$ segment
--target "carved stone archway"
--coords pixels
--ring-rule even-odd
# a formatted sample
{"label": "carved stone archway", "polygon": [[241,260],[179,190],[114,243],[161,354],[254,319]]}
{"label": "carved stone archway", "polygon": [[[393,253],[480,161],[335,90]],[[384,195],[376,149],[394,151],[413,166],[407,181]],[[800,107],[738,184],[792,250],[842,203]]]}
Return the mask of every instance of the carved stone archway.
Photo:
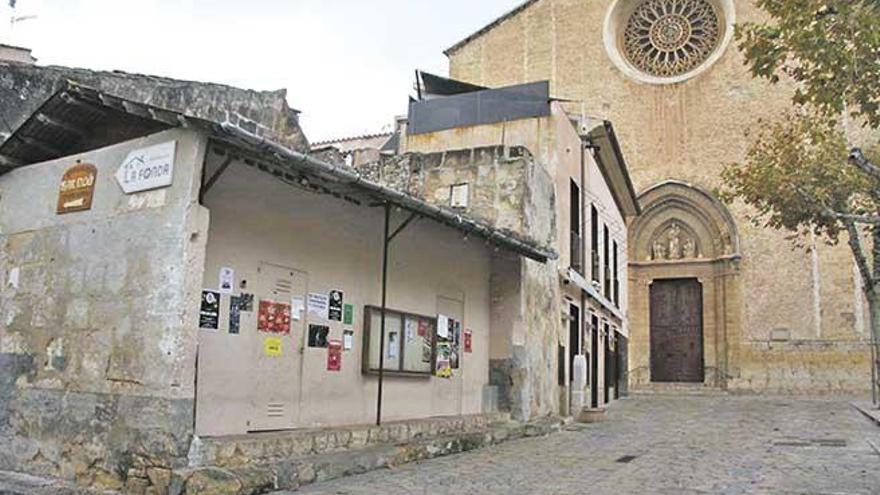
{"label": "carved stone archway", "polygon": [[736,376],[735,364],[740,336],[740,288],[739,271],[740,247],[736,224],[726,207],[709,192],[684,182],[667,181],[645,190],[639,198],[643,213],[629,226],[629,261],[630,384],[634,389],[651,387],[650,294],[652,284],[659,280],[696,279],[702,287],[703,356],[706,386],[724,388],[729,378]]}

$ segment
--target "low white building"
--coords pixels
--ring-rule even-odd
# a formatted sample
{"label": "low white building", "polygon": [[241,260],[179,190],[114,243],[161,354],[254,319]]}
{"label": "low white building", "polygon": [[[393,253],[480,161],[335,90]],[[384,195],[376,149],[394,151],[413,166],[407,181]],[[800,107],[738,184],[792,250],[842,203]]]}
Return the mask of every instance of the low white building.
{"label": "low white building", "polygon": [[[505,331],[490,295],[504,290],[504,280],[492,278],[493,260],[499,256],[525,257],[540,265],[556,257],[554,251],[529,239],[365,179],[348,168],[321,162],[238,129],[141,104],[77,85],[68,85],[48,100],[0,148],[0,317],[0,418],[5,420],[0,431],[0,468],[61,477],[109,487],[155,468],[185,468],[199,438],[358,424],[442,416],[463,417],[494,413],[498,407],[489,376],[491,333]],[[532,200],[550,208],[552,195]],[[388,308],[382,337],[381,306]]]}

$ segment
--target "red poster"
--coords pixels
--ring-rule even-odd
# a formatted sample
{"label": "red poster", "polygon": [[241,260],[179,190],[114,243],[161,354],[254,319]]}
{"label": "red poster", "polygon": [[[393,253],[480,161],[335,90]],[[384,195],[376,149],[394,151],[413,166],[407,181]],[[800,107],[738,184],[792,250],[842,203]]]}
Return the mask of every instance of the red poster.
{"label": "red poster", "polygon": [[258,330],[262,332],[281,334],[290,334],[290,319],[291,309],[289,304],[273,302],[271,301],[261,300],[259,305],[258,322]]}
{"label": "red poster", "polygon": [[328,347],[327,370],[336,372],[341,371],[343,344],[341,340],[332,340],[328,342]]}
{"label": "red poster", "polygon": [[464,351],[467,353],[472,353],[472,331],[469,329],[465,331],[464,340]]}
{"label": "red poster", "polygon": [[418,327],[417,332],[419,337],[424,337],[428,335],[428,330],[429,324],[427,320],[419,318],[418,323]]}

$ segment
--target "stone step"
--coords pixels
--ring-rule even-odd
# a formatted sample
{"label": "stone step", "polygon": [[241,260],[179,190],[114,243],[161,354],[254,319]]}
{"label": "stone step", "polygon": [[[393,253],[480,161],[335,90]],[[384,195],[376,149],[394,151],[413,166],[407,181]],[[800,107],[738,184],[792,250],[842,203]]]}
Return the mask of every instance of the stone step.
{"label": "stone step", "polygon": [[327,481],[343,477],[482,448],[518,438],[542,436],[559,431],[568,423],[560,418],[547,418],[525,424],[506,421],[490,424],[479,430],[432,437],[413,437],[405,442],[375,445],[364,448],[296,457],[279,457],[263,463],[240,463],[236,466],[226,467],[204,465],[175,471],[172,476],[171,486],[168,493],[172,495],[196,495],[209,493],[213,495],[254,495],[276,490],[295,490],[302,486],[321,481]]}
{"label": "stone step", "polygon": [[237,467],[255,463],[271,462],[275,460],[364,449],[372,446],[407,443],[421,439],[481,431],[493,424],[509,421],[509,414],[494,413],[476,415],[428,418],[384,423],[380,426],[372,425],[357,425],[342,427],[306,429],[217,437],[203,437],[194,439],[188,457],[189,467],[211,466],[225,468]]}
{"label": "stone step", "polygon": [[649,383],[630,388],[630,394],[635,395],[681,395],[685,396],[689,395],[706,396],[725,396],[730,394],[727,391],[718,387],[708,386],[704,384],[682,383]]}

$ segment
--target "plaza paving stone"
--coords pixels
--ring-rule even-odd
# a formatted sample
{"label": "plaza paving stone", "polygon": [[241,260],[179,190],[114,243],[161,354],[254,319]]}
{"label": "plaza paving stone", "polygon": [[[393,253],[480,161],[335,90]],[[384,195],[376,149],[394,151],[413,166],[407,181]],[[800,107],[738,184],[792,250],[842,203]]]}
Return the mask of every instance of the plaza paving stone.
{"label": "plaza paving stone", "polygon": [[606,423],[570,426],[567,430],[547,437],[516,440],[486,449],[307,486],[297,493],[334,495],[399,494],[580,494],[816,494],[880,494],[880,457],[868,442],[880,445],[880,428],[854,409],[846,399],[822,399],[764,398],[741,396],[640,396],[611,405]]}

